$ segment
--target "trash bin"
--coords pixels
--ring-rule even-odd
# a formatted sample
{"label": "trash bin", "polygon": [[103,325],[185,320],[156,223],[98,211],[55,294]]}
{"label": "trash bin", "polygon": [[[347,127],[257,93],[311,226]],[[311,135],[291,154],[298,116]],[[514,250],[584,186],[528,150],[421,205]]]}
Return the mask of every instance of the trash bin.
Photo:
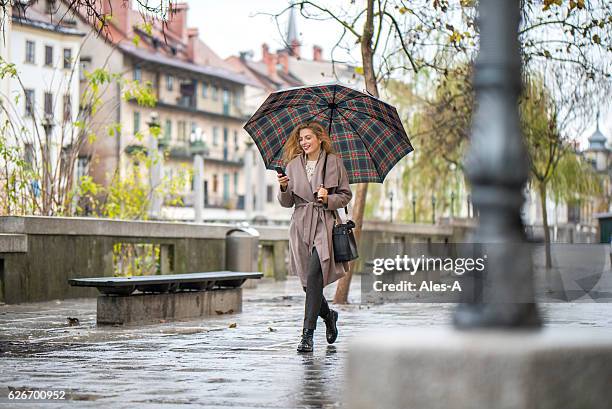
{"label": "trash bin", "polygon": [[249,272],[253,272],[258,271],[259,233],[256,229],[249,227],[238,227],[229,230],[226,234],[226,270],[232,271]]}

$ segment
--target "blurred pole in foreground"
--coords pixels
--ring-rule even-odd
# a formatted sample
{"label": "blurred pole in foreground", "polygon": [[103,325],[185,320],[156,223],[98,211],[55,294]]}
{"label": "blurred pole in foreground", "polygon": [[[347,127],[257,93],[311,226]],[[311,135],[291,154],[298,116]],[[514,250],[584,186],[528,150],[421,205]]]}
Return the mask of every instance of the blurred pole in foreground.
{"label": "blurred pole in foreground", "polygon": [[530,250],[525,244],[524,228],[519,214],[524,201],[522,190],[528,178],[528,156],[521,133],[518,112],[518,99],[521,89],[521,62],[518,35],[521,2],[517,0],[482,0],[479,6],[480,50],[475,64],[474,85],[476,92],[476,106],[470,147],[466,159],[467,174],[472,186],[472,199],[475,215],[479,215],[479,223],[472,242],[481,244],[483,252],[487,257],[486,267],[481,276],[475,276],[477,284],[477,297],[464,304],[460,304],[454,315],[454,323],[456,328],[540,326],[540,322],[535,302],[532,261]]}
{"label": "blurred pole in foreground", "polygon": [[148,123],[149,133],[149,142],[148,151],[152,160],[149,177],[150,187],[150,210],[149,215],[151,219],[157,219],[161,218],[161,210],[163,203],[163,198],[162,194],[159,190],[162,182],[163,158],[163,152],[159,152],[158,137],[154,135],[153,128],[159,128],[159,118],[157,112],[152,112]]}
{"label": "blurred pole in foreground", "polygon": [[253,218],[253,182],[252,178],[253,170],[253,148],[254,144],[252,140],[249,139],[246,143],[246,147],[244,164],[245,170],[244,169],[245,179],[245,202],[244,206],[245,212],[245,217],[248,222]]}

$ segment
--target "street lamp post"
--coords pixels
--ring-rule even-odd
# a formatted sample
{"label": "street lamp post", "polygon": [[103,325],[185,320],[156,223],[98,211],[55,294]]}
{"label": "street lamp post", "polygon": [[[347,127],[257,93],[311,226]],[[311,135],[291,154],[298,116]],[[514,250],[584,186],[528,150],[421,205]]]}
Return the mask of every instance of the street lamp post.
{"label": "street lamp post", "polygon": [[435,224],[436,214],[436,199],[435,194],[432,193],[431,197],[432,209],[432,224]]}
{"label": "street lamp post", "polygon": [[454,216],[454,207],[455,195],[455,191],[451,192],[451,204],[450,213],[452,219]]}
{"label": "street lamp post", "polygon": [[390,221],[392,224],[393,220],[393,198],[394,196],[393,191],[391,191],[389,192],[390,208]]}
{"label": "street lamp post", "polygon": [[204,175],[204,161],[203,156],[207,154],[208,151],[204,142],[202,129],[198,127],[190,137],[190,151],[193,157],[193,174],[194,186],[193,195],[194,219],[196,223],[202,223],[203,219],[204,193],[203,183]]}
{"label": "street lamp post", "polygon": [[253,170],[253,149],[254,143],[250,138],[245,141],[246,147],[244,164],[245,182],[245,202],[244,206],[245,212],[245,216],[246,220],[250,221],[253,216],[253,201],[254,201],[252,176]]}
{"label": "street lamp post", "polygon": [[147,123],[149,131],[149,142],[148,153],[153,162],[149,173],[150,195],[150,209],[149,214],[152,219],[158,219],[161,215],[161,208],[163,204],[163,197],[161,193],[158,189],[161,183],[163,164],[163,154],[160,155],[159,150],[158,139],[155,135],[154,128],[159,128],[159,118],[157,112],[151,112],[148,123]]}
{"label": "street lamp post", "polygon": [[535,300],[530,249],[524,245],[525,237],[520,212],[524,199],[521,191],[528,178],[527,152],[520,131],[518,111],[518,99],[521,89],[521,59],[519,49],[518,34],[521,0],[480,0],[479,7],[480,48],[475,64],[474,84],[476,92],[476,110],[474,115],[471,142],[466,158],[466,172],[472,187],[472,200],[480,221],[472,241],[480,245],[487,260],[483,271],[473,277],[483,285],[477,285],[475,298],[459,305],[454,314],[454,324],[456,328],[510,327],[539,327],[540,322]]}
{"label": "street lamp post", "polygon": [[412,207],[413,219],[413,223],[416,223],[416,196],[413,192],[412,199]]}
{"label": "street lamp post", "polygon": [[53,173],[51,161],[51,154],[52,134],[54,126],[53,117],[49,114],[45,114],[42,121],[42,125],[45,133],[45,144],[43,152],[43,189],[42,193],[43,211],[46,215],[50,211],[51,199],[51,183],[52,185],[51,174]]}
{"label": "street lamp post", "polygon": [[471,216],[471,194],[467,194],[467,217],[470,218]]}

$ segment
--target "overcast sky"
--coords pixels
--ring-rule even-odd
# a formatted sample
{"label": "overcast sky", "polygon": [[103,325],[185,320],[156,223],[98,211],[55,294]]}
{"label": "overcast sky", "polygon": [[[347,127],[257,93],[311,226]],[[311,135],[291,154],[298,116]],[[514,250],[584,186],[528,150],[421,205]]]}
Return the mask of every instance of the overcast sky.
{"label": "overcast sky", "polygon": [[[275,21],[271,16],[257,14],[259,13],[278,14],[290,4],[288,0],[232,0],[228,1],[212,0],[188,0],[189,7],[188,18],[188,26],[193,27],[198,27],[201,39],[206,43],[219,55],[224,58],[230,55],[238,55],[239,51],[254,50],[256,60],[261,57],[261,49],[262,43],[267,42],[273,52],[283,46],[281,35]],[[323,47],[324,57],[329,59],[331,50],[341,33],[336,22],[328,21],[313,21],[304,19],[297,13],[297,33],[302,43],[302,54],[307,58],[312,58],[312,46],[316,44]],[[284,37],[286,33],[289,12],[285,12],[278,20]]]}

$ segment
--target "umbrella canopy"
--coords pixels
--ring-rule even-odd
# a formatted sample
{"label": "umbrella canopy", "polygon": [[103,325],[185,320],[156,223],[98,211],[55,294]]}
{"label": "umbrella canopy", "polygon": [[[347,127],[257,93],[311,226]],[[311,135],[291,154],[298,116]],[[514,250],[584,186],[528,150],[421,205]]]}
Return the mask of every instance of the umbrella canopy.
{"label": "umbrella canopy", "polygon": [[268,169],[273,169],[277,166],[283,167],[282,156],[284,145],[291,132],[296,126],[309,121],[316,121],[327,128],[337,154],[341,156],[348,173],[350,183],[374,182],[381,183],[393,166],[413,149],[395,108],[377,98],[341,84],[333,83],[313,86],[290,88],[271,93],[262,105],[245,124],[244,129],[250,134],[258,148]]}

